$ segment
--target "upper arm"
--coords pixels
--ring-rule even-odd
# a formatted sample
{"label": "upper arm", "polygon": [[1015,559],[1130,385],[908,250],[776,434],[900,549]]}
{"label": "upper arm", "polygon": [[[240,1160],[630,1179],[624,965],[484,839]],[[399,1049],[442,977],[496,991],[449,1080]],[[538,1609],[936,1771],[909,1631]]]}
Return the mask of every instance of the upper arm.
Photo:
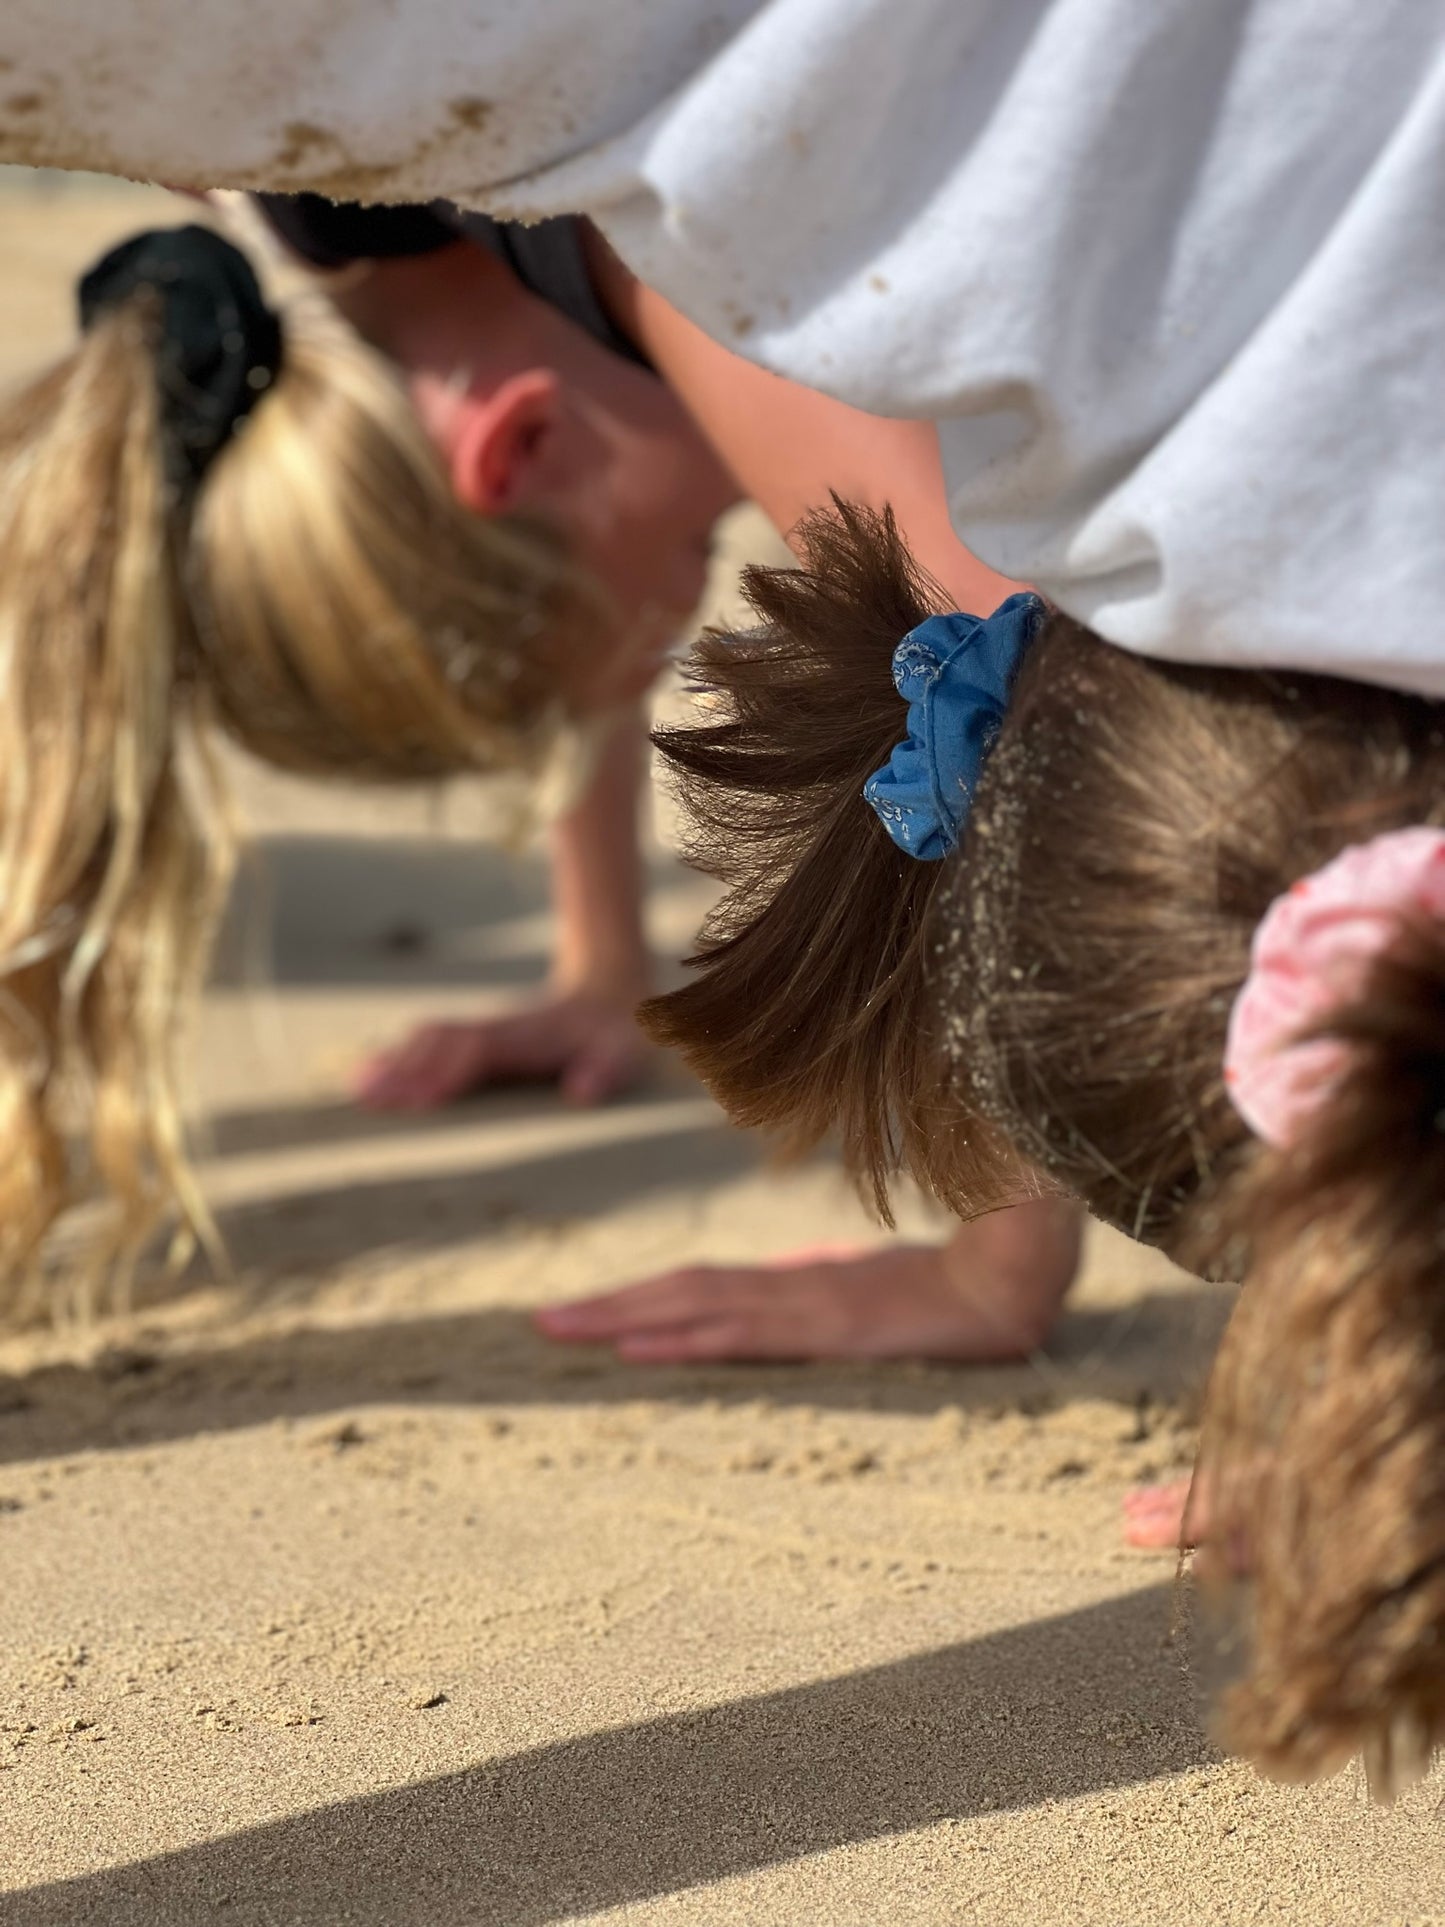
{"label": "upper arm", "polygon": [[655,292],[632,280],[627,301],[627,322],[659,371],[688,408],[738,482],[786,536],[807,511],[827,504],[830,492],[874,508],[891,505],[915,559],[944,586],[962,608],[987,611],[1019,586],[982,564],[959,542],[949,519],[936,430],[931,422],[894,420],[865,414],[818,392],[783,379],[735,355],[709,337]]}

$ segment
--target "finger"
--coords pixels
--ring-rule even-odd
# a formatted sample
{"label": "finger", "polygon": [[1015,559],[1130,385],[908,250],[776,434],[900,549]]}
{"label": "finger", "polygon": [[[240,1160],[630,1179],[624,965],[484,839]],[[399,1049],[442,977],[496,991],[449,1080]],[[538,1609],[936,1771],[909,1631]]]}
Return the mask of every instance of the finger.
{"label": "finger", "polygon": [[483,1087],[496,1076],[498,1055],[496,1034],[488,1027],[476,1026],[447,1027],[432,1038],[429,1048],[418,1054],[409,1066],[405,1088],[399,1101],[412,1110],[433,1109]]}
{"label": "finger", "polygon": [[433,1044],[424,1046],[418,1043],[392,1066],[384,1082],[373,1087],[368,1100],[371,1108],[400,1112],[417,1110],[425,1107],[429,1095],[435,1084],[435,1074],[432,1068],[442,1055],[443,1046]]}
{"label": "finger", "polygon": [[484,1080],[488,1067],[490,1035],[479,1027],[440,1025],[428,1027],[409,1040],[391,1061],[384,1077],[371,1085],[365,1100],[371,1108],[405,1111],[419,1111],[435,1107],[463,1094]]}
{"label": "finger", "polygon": [[1126,1543],[1134,1548],[1147,1550],[1176,1551],[1181,1547],[1180,1521],[1176,1515],[1173,1519],[1146,1515],[1128,1520],[1123,1535]]}
{"label": "finger", "polygon": [[353,1078],[353,1090],[359,1101],[368,1104],[385,1105],[408,1086],[415,1060],[429,1049],[437,1027],[425,1026],[407,1036],[401,1043],[387,1047],[365,1061]]}
{"label": "finger", "polygon": [[413,1084],[414,1101],[419,1109],[453,1100],[502,1083],[552,1079],[564,1071],[572,1047],[566,1033],[544,1012],[527,1012],[475,1024],[448,1026],[440,1049],[419,1066]]}
{"label": "finger", "polygon": [[1124,1536],[1128,1544],[1145,1549],[1177,1549],[1181,1542],[1189,1484],[1184,1484],[1145,1488],[1129,1495],[1126,1501]]}
{"label": "finger", "polygon": [[615,1352],[622,1362],[656,1364],[743,1361],[792,1355],[771,1352],[754,1322],[743,1318],[724,1318],[672,1329],[661,1329],[622,1336],[616,1341]]}
{"label": "finger", "polygon": [[617,1290],[541,1309],[533,1319],[546,1335],[562,1340],[605,1342],[621,1335],[664,1326],[669,1327],[716,1316],[728,1293],[729,1285],[746,1275],[700,1265],[663,1274]]}
{"label": "finger", "polygon": [[769,1260],[766,1266],[758,1267],[761,1273],[769,1270],[792,1271],[822,1265],[846,1264],[854,1261],[875,1258],[879,1255],[877,1247],[852,1243],[822,1243],[792,1250]]}
{"label": "finger", "polygon": [[353,1075],[350,1081],[351,1095],[356,1102],[367,1108],[384,1108],[391,1075],[391,1064],[389,1058],[377,1057],[366,1062]]}
{"label": "finger", "polygon": [[1124,1510],[1129,1513],[1142,1512],[1154,1512],[1172,1507],[1181,1511],[1191,1488],[1191,1479],[1183,1478],[1131,1488],[1125,1495],[1123,1501]]}
{"label": "finger", "polygon": [[561,1080],[561,1093],[565,1101],[581,1108],[603,1103],[625,1091],[636,1079],[639,1055],[634,1036],[623,1034],[579,1049],[566,1065]]}

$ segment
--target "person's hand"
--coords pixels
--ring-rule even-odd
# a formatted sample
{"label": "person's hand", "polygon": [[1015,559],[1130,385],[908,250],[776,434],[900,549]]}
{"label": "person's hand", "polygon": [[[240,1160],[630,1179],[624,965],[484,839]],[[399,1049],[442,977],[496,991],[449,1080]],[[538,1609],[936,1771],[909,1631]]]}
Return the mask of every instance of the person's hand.
{"label": "person's hand", "polygon": [[553,994],[512,1012],[477,1019],[425,1024],[363,1065],[355,1082],[355,1096],[365,1107],[376,1110],[421,1111],[437,1108],[494,1085],[521,1082],[556,1082],[565,1101],[580,1106],[598,1105],[626,1090],[640,1074],[648,1048],[634,1020],[632,998],[575,992]]}
{"label": "person's hand", "polygon": [[[1123,1504],[1125,1541],[1143,1549],[1177,1550],[1194,1542],[1185,1536],[1185,1513],[1190,1499],[1191,1479],[1181,1478],[1166,1483],[1136,1487],[1126,1494]],[[1196,1529],[1201,1521],[1191,1518],[1190,1526]]]}
{"label": "person's hand", "polygon": [[[1195,1549],[1214,1538],[1214,1511],[1208,1474],[1198,1473],[1163,1483],[1135,1488],[1124,1497],[1124,1535],[1127,1542],[1135,1547],[1175,1551]],[[1231,1541],[1231,1555],[1236,1572],[1247,1570],[1247,1559]]]}
{"label": "person's hand", "polygon": [[909,1357],[1001,1362],[1026,1356],[1044,1341],[1075,1271],[1078,1247],[1078,1211],[1051,1201],[993,1214],[960,1227],[943,1246],[888,1246],[866,1250],[807,1250],[759,1266],[687,1266],[612,1292],[541,1310],[533,1316],[540,1331],[555,1341],[609,1345],[625,1361],[670,1364],[706,1361]]}

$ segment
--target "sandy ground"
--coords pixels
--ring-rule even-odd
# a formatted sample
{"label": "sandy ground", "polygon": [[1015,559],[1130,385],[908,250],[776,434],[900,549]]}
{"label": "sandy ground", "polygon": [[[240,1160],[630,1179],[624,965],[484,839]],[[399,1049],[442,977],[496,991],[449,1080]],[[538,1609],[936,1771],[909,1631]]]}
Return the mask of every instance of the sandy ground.
{"label": "sandy ground", "polygon": [[[686,1259],[757,1254],[867,1229],[826,1162],[778,1178],[675,1071],[604,1113],[567,1114],[543,1094],[504,1095],[417,1123],[361,1118],[340,1095],[356,1052],[424,1014],[514,995],[541,970],[549,935],[541,870],[477,848],[486,799],[474,791],[400,804],[245,778],[258,855],[207,1010],[197,1072],[211,1122],[205,1176],[235,1258],[232,1281],[147,1286],[136,1308],[82,1333],[32,1329],[0,1340],[0,1924],[528,1926],[567,1921],[1012,1927],[1273,1922],[1352,1927],[1445,1919],[1439,1783],[1377,1811],[1354,1771],[1319,1789],[1276,1790],[1216,1756],[1200,1733],[1198,1641],[1174,1636],[1173,1564],[1120,1546],[1117,1505],[1126,1484],[1187,1464],[1197,1389],[1226,1300],[1103,1236],[1054,1345],[1029,1367],[647,1371],[546,1347],[524,1321],[527,1306]],[[13,378],[64,335],[74,267],[162,198],[85,188],[48,198],[12,185],[0,197],[4,250],[0,377]],[[653,914],[660,951],[682,947],[706,893],[658,850]]]}

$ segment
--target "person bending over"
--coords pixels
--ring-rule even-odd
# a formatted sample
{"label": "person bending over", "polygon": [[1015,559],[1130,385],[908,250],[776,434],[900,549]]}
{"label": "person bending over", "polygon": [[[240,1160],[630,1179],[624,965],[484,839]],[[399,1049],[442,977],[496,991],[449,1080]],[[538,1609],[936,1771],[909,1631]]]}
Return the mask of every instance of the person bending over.
{"label": "person bending over", "polygon": [[[343,312],[402,375],[464,504],[487,515],[525,503],[585,535],[582,551],[656,647],[665,647],[696,596],[708,522],[730,477],[768,510],[784,535],[834,481],[899,505],[918,546],[966,598],[1000,594],[1008,585],[960,547],[948,524],[935,438],[924,424],[883,423],[767,376],[715,345],[633,280],[587,222],[564,217],[529,228],[440,205],[377,209],[269,194],[255,197],[269,225],[291,252],[325,275]],[[538,1313],[538,1328],[558,1341],[609,1344],[631,1362],[901,1355],[1003,1362],[1043,1344],[1077,1264],[1078,1228],[1073,1216],[1046,1205],[963,1229],[946,1243],[796,1254],[759,1266],[692,1266]],[[550,992],[515,1014],[427,1025],[364,1068],[360,1098],[380,1108],[427,1108],[515,1075],[554,1077],[572,1101],[595,1101],[620,1088],[639,1062],[633,1008],[648,988],[637,841],[638,735],[621,732],[589,792],[553,835],[553,877],[561,937]],[[1141,1521],[1136,1536],[1149,1543],[1178,1526],[1167,1497],[1159,1530]]]}
{"label": "person bending over", "polygon": [[986,616],[963,615],[915,568],[892,519],[843,503],[805,525],[801,572],[750,571],[745,585],[759,626],[699,643],[694,672],[713,698],[699,722],[660,738],[683,787],[696,852],[728,885],[701,942],[694,981],[643,1009],[652,1035],[683,1053],[734,1119],[803,1146],[833,1130],[862,1191],[883,1209],[900,1170],[965,1217],[1043,1193],[1069,1198],[1193,1268],[1243,1282],[1209,1389],[1200,1466],[1202,1570],[1240,1608],[1243,1662],[1220,1704],[1225,1739],[1273,1773],[1310,1777],[1361,1751],[1379,1790],[1422,1771],[1445,1728],[1445,701],[1332,677],[1156,663],[1108,643],[1034,594],[1011,595]]}
{"label": "person bending over", "polygon": [[[555,1071],[583,1098],[620,1071],[642,968],[635,827],[637,728],[614,727],[652,679],[681,614],[698,595],[711,521],[757,464],[758,434],[703,432],[676,395],[688,383],[703,424],[747,414],[751,382],[814,431],[772,468],[781,520],[817,489],[816,471],[881,453],[961,583],[990,581],[948,534],[926,430],[864,418],[738,364],[645,297],[599,248],[615,310],[681,374],[668,385],[528,291],[499,257],[466,239],[374,264],[338,297],[374,345],[309,302],[280,317],[265,306],[245,258],[206,229],[141,236],[97,266],[82,287],[85,332],[77,353],[15,401],[0,424],[0,601],[22,646],[6,662],[12,781],[1,840],[8,936],[6,1273],[21,1276],[82,1175],[70,1125],[88,1111],[91,1171],[115,1200],[96,1270],[127,1266],[174,1198],[203,1236],[209,1227],[182,1158],[173,1066],[179,1019],[202,970],[225,872],[225,841],[198,750],[219,725],[264,759],[312,773],[415,780],[462,770],[510,770],[529,784],[579,761],[582,739],[614,724],[593,788],[557,833],[557,869],[564,935],[557,992],[538,1015],[414,1039],[370,1070],[372,1102],[433,1102],[492,1073]],[[636,1357],[927,1350],[1002,1357],[1036,1341],[1072,1270],[1074,1225],[1050,1207],[960,1235],[945,1255],[924,1250],[641,1288],[633,1299],[544,1322],[560,1335],[617,1337]],[[991,1309],[1006,1278],[1012,1323]],[[541,1031],[555,1057],[539,1063],[531,1042]]]}

